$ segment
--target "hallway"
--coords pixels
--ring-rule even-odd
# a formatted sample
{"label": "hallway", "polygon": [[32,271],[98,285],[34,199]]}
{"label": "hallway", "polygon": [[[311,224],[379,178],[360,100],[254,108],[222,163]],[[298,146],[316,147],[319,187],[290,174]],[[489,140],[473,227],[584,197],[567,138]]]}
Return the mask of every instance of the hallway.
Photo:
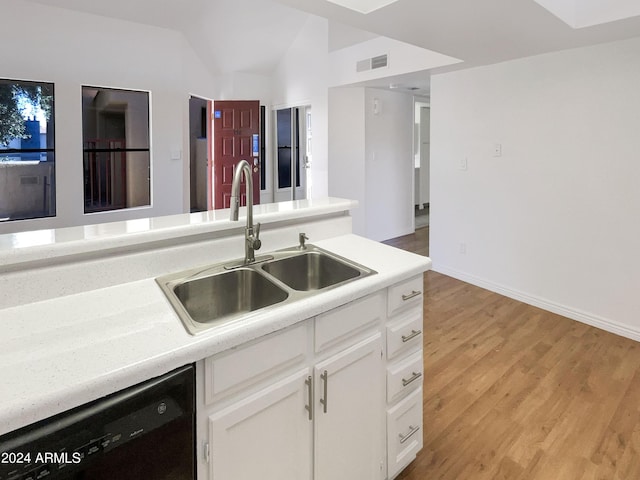
{"label": "hallway", "polygon": [[406,250],[425,256],[429,256],[429,227],[424,227],[416,230],[414,234],[404,236],[382,242],[382,243]]}

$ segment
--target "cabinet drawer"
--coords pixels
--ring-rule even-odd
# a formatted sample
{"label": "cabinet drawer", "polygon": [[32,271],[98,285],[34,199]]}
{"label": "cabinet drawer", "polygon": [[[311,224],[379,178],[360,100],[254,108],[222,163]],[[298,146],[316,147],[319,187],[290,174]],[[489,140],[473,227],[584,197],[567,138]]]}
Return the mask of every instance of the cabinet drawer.
{"label": "cabinet drawer", "polygon": [[406,312],[392,322],[387,325],[387,358],[390,359],[403,352],[407,352],[422,345],[423,341],[423,319],[422,308],[418,307]]}
{"label": "cabinet drawer", "polygon": [[319,352],[338,343],[371,326],[377,322],[381,322],[384,311],[384,292],[381,292],[332,310],[316,317],[315,322],[315,351]]}
{"label": "cabinet drawer", "polygon": [[417,453],[423,448],[423,410],[422,387],[387,411],[387,437],[388,459],[388,478],[392,478],[414,459]]}
{"label": "cabinet drawer", "polygon": [[387,367],[387,401],[390,403],[400,398],[408,392],[413,390],[417,387],[422,386],[423,380],[423,358],[421,350],[406,358]]}
{"label": "cabinet drawer", "polygon": [[273,377],[305,361],[308,347],[307,322],[303,322],[282,332],[277,332],[250,344],[206,359],[205,364],[205,400],[208,404],[269,378]]}
{"label": "cabinet drawer", "polygon": [[388,290],[388,315],[391,316],[397,312],[414,305],[421,305],[423,300],[423,274],[392,286]]}

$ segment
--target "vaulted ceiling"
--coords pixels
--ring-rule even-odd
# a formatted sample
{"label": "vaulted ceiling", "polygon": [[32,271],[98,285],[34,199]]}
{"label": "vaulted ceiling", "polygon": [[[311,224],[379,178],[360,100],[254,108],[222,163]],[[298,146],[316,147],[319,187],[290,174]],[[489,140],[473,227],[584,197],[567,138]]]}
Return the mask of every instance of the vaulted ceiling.
{"label": "vaulted ceiling", "polygon": [[288,49],[311,13],[329,19],[329,50],[334,50],[377,36],[384,36],[461,59],[464,63],[443,69],[460,68],[488,64],[554,51],[640,36],[640,16],[578,29],[571,28],[534,0],[401,0],[365,15],[323,0],[32,0],[38,3],[182,31],[200,55],[214,71],[227,72],[269,73]]}
{"label": "vaulted ceiling", "polygon": [[[489,64],[554,51],[625,39],[640,35],[640,16],[579,29],[572,28],[533,0],[401,0],[365,15],[334,4],[326,0],[275,0],[279,3],[317,15],[370,32],[402,41],[463,60],[463,64],[447,68],[464,68],[469,66]],[[599,0],[614,9],[615,3],[621,0]]]}
{"label": "vaulted ceiling", "polygon": [[295,39],[309,14],[268,0],[26,0],[36,3],[181,31],[211,71],[218,73],[240,72],[259,74],[267,74],[271,72]]}

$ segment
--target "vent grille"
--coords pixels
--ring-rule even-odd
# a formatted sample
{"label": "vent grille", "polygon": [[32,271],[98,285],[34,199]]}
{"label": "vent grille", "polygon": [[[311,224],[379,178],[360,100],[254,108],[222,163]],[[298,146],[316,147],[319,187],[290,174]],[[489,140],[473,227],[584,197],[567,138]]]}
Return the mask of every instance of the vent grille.
{"label": "vent grille", "polygon": [[388,57],[385,53],[385,55],[376,56],[371,59],[371,68],[374,69],[386,67],[388,64]]}
{"label": "vent grille", "polygon": [[362,72],[374,69],[383,68],[388,66],[388,55],[384,54],[370,58],[359,61],[356,64],[356,72]]}

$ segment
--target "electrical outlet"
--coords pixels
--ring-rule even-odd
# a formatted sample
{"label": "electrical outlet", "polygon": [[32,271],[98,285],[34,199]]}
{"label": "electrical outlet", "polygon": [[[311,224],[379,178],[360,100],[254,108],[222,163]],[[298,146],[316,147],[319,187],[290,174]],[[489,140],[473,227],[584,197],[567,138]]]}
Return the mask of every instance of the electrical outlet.
{"label": "electrical outlet", "polygon": [[459,253],[462,254],[466,254],[467,250],[467,248],[466,243],[460,243],[459,246]]}
{"label": "electrical outlet", "polygon": [[459,166],[459,170],[466,171],[468,168],[468,158],[466,157],[461,157],[460,159]]}

